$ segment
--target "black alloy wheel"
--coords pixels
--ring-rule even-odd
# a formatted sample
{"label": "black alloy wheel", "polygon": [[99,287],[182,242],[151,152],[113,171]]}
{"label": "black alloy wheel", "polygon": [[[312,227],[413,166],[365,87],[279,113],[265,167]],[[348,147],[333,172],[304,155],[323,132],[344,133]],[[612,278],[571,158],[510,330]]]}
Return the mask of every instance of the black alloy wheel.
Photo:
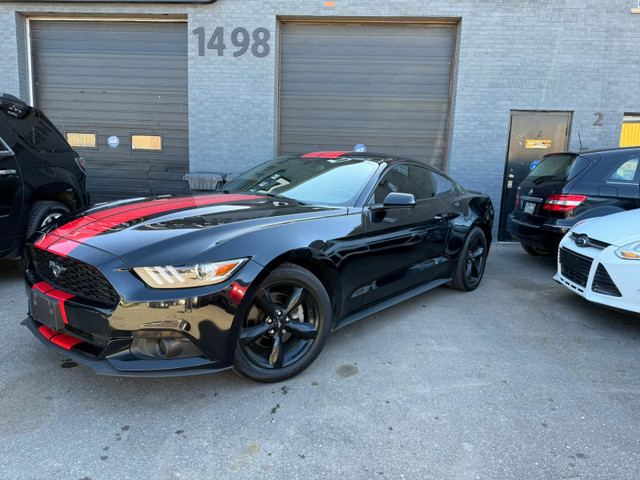
{"label": "black alloy wheel", "polygon": [[277,382],[294,376],[310,365],[320,352],[330,331],[331,313],[330,300],[321,282],[307,270],[292,264],[285,264],[275,270],[261,285],[246,313],[238,338],[234,368],[240,374],[251,379],[263,382]]}
{"label": "black alloy wheel", "polygon": [[475,289],[481,282],[484,272],[488,251],[486,237],[483,231],[479,227],[474,227],[469,234],[460,253],[452,285],[456,288],[465,291],[470,291]]}

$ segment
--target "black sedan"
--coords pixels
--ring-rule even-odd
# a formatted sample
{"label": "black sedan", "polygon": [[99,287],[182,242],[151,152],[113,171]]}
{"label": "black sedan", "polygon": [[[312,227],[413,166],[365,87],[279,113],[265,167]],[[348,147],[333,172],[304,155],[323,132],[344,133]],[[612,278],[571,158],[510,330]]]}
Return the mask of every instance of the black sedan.
{"label": "black sedan", "polygon": [[469,292],[481,282],[490,244],[494,210],[489,196],[468,191],[440,171],[410,160],[367,153],[341,152],[315,152],[299,156],[281,157],[258,166],[225,185],[219,193],[179,197],[171,196],[126,200],[99,205],[67,217],[34,238],[28,249],[26,276],[30,315],[23,322],[42,342],[102,374],[158,376],[203,373],[232,368],[241,375],[262,382],[282,381],[303,371],[318,356],[330,332],[411,297],[444,284]]}

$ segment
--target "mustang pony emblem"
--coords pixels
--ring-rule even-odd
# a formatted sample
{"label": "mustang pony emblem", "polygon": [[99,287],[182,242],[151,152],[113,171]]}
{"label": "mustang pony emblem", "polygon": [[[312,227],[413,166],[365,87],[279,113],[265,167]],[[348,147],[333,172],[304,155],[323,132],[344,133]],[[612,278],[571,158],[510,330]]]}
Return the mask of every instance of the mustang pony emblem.
{"label": "mustang pony emblem", "polygon": [[49,267],[50,267],[55,277],[58,278],[65,270],[66,272],[66,268],[51,260],[49,263]]}

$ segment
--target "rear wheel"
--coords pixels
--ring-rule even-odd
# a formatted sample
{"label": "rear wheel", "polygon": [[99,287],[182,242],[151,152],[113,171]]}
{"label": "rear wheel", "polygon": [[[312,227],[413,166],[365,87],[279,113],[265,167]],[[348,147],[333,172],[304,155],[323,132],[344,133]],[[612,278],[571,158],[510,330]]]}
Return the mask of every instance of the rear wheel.
{"label": "rear wheel", "polygon": [[548,256],[552,254],[550,251],[540,248],[525,244],[526,243],[521,243],[521,245],[524,250],[524,251],[533,256]]}
{"label": "rear wheel", "polygon": [[39,230],[71,210],[65,205],[61,203],[53,201],[36,201],[33,206],[30,213],[27,229],[27,238],[31,237],[35,232]]}
{"label": "rear wheel", "polygon": [[470,232],[466,239],[460,254],[452,283],[452,287],[465,291],[470,291],[475,289],[479,285],[484,273],[486,261],[488,253],[486,236],[480,228],[474,227]]}
{"label": "rear wheel", "polygon": [[330,300],[321,282],[310,272],[296,265],[285,264],[276,269],[260,286],[248,309],[238,336],[234,366],[234,370],[241,375],[250,379],[261,382],[279,382],[294,376],[306,369],[315,359],[322,349],[330,333],[331,319],[331,307]]}

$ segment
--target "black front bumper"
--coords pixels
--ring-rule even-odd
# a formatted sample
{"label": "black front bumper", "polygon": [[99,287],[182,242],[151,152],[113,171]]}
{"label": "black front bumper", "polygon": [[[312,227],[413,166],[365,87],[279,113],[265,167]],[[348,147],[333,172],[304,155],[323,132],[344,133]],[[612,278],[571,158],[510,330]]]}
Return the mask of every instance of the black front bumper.
{"label": "black front bumper", "polygon": [[[158,290],[148,288],[128,271],[111,269],[107,278],[121,297],[119,302],[109,305],[65,292],[63,286],[48,283],[51,279],[43,279],[31,263],[27,269],[26,276],[29,301],[29,317],[22,322],[41,342],[80,363],[91,366],[97,374],[128,376],[173,376],[215,372],[231,368],[233,364],[238,325],[236,314],[250,285],[262,268],[250,260],[234,278],[220,284],[192,289]],[[141,340],[147,338],[157,340],[161,338],[178,339],[184,347],[175,355],[162,355],[153,350],[137,348]]]}
{"label": "black front bumper", "polygon": [[138,359],[126,351],[99,359],[92,358],[78,349],[77,345],[69,346],[74,341],[54,343],[51,339],[63,336],[63,340],[67,340],[72,337],[63,333],[59,333],[53,337],[49,338],[39,330],[44,326],[27,316],[21,323],[29,329],[34,335],[39,340],[46,346],[81,364],[91,367],[97,374],[113,376],[160,377],[180,376],[211,373],[230,369],[232,366],[220,367],[204,358],[200,357],[195,357],[183,359],[163,360],[142,360]]}

